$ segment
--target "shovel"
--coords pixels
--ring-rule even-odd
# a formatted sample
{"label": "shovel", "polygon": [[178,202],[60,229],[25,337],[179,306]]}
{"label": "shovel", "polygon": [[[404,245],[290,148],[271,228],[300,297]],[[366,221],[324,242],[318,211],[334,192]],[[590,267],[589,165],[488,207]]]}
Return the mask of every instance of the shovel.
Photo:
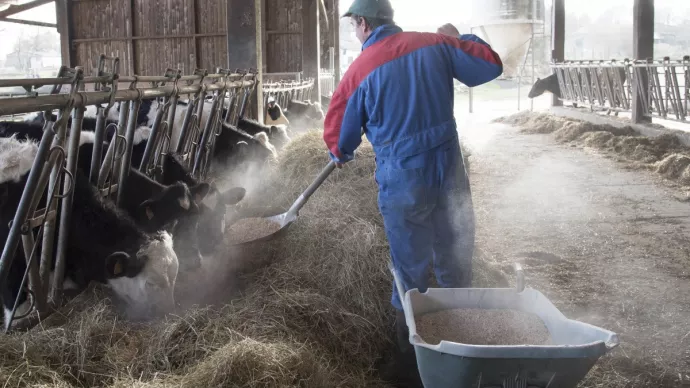
{"label": "shovel", "polygon": [[268,235],[252,240],[242,242],[232,245],[239,246],[249,244],[261,241],[266,241],[271,239],[288,228],[298,218],[299,212],[306,202],[323,183],[334,170],[336,166],[334,161],[330,161],[311,184],[297,199],[292,205],[287,212],[269,217],[264,217],[264,219],[280,225],[280,229]]}

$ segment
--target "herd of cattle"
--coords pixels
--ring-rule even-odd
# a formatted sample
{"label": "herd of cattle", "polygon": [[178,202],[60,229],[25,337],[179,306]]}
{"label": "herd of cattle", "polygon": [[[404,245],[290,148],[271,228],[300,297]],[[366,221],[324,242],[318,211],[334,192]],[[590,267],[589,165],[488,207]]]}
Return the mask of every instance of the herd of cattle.
{"label": "herd of cattle", "polygon": [[[156,113],[161,106],[156,100],[144,100],[140,106],[132,150],[131,166],[119,207],[110,198],[102,196],[88,178],[95,143],[96,107],[90,106],[86,109],[80,137],[77,166],[72,184],[74,204],[70,219],[63,289],[83,289],[92,281],[108,285],[119,299],[126,303],[128,315],[135,320],[160,314],[174,307],[174,289],[178,273],[198,269],[202,264],[202,258],[212,256],[224,239],[226,206],[237,204],[245,195],[245,188],[235,186],[221,193],[214,185],[196,179],[187,167],[183,156],[170,152],[163,156],[162,174],[156,181],[139,171]],[[285,110],[273,103],[268,105],[267,124],[279,120],[282,124],[266,125],[241,117],[236,126],[223,122],[212,155],[212,165],[220,175],[246,161],[264,161],[275,157],[277,151],[290,141],[287,123],[314,121],[314,125],[322,125],[324,115],[318,104],[291,101]],[[0,121],[0,244],[4,245],[7,237],[43,133],[44,119],[42,114],[32,114],[22,122]],[[2,287],[3,312],[6,328],[16,298],[18,302],[15,318],[27,314],[33,306],[32,294],[21,286],[26,267],[21,243],[11,265],[8,280]],[[180,100],[173,121],[170,149],[175,151],[188,103]],[[120,104],[115,104],[108,114],[106,124],[118,122]],[[102,146],[104,155],[115,133],[109,132]],[[209,117],[212,104],[206,100],[202,117]],[[45,192],[37,208],[45,208],[47,196]],[[226,116],[227,106],[222,108],[222,117]],[[297,129],[290,125],[290,131]]]}

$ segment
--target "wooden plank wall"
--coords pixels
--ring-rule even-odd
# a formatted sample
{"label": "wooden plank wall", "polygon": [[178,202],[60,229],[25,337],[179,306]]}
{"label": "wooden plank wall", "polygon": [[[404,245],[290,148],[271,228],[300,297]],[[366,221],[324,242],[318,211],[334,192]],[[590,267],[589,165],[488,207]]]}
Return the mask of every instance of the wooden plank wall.
{"label": "wooden plank wall", "polygon": [[73,21],[73,36],[72,43],[75,53],[76,65],[84,66],[88,73],[96,66],[96,60],[101,53],[111,56],[119,56],[121,63],[121,73],[125,75],[163,75],[166,68],[179,68],[185,74],[192,74],[195,68],[205,68],[212,72],[217,67],[227,67],[226,20],[226,0],[71,0],[71,6]]}
{"label": "wooden plank wall", "polygon": [[265,38],[266,60],[266,72],[271,73],[294,72],[302,72],[302,0],[265,0],[265,12],[264,23],[266,30]]}
{"label": "wooden plank wall", "polygon": [[333,21],[334,11],[333,7],[334,5],[334,0],[324,0],[327,15],[320,15],[320,21],[319,19],[320,28],[321,50],[321,68],[328,69],[330,65],[330,56],[329,51],[330,47],[334,47]]}

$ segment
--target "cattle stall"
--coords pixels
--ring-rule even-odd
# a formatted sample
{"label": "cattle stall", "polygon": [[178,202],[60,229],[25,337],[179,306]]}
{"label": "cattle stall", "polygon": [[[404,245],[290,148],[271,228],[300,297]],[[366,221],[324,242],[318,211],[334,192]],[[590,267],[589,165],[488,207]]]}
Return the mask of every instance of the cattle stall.
{"label": "cattle stall", "polygon": [[[6,285],[13,259],[19,259],[18,246],[25,252],[26,269],[21,280],[20,291],[26,284],[31,314],[25,313],[20,326],[32,325],[45,318],[61,304],[71,218],[74,207],[84,205],[74,203],[77,169],[82,168],[98,196],[120,205],[130,177],[139,173],[154,181],[160,181],[165,174],[166,156],[175,155],[194,180],[204,181],[208,176],[213,153],[219,133],[237,124],[252,103],[250,97],[258,84],[256,70],[231,70],[217,67],[213,73],[197,68],[193,74],[183,75],[180,70],[166,69],[161,76],[119,75],[120,59],[99,55],[92,75],[87,75],[84,68],[63,66],[56,78],[8,79],[0,80],[0,87],[23,87],[28,90],[51,85],[48,95],[28,91],[26,95],[0,99],[0,117],[37,112],[42,119],[36,153],[11,222],[0,260],[0,284]],[[95,125],[92,134],[94,145],[89,160],[79,160],[87,111],[95,112]],[[133,163],[133,152],[142,132],[146,134],[138,163]],[[10,317],[5,316],[5,331],[10,328],[18,304],[16,299]],[[141,126],[143,117],[151,126]],[[39,206],[41,198],[45,198],[45,206]],[[184,115],[175,112],[184,108]]]}

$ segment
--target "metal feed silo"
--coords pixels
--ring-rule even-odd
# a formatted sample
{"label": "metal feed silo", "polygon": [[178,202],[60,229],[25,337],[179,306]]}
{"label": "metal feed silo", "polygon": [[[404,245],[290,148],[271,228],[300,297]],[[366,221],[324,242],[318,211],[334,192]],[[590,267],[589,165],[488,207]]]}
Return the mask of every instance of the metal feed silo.
{"label": "metal feed silo", "polygon": [[504,64],[504,72],[501,78],[515,78],[524,60],[530,46],[530,40],[536,32],[543,33],[545,14],[544,0],[473,0],[472,6],[472,29],[474,33],[486,40],[501,57]]}

